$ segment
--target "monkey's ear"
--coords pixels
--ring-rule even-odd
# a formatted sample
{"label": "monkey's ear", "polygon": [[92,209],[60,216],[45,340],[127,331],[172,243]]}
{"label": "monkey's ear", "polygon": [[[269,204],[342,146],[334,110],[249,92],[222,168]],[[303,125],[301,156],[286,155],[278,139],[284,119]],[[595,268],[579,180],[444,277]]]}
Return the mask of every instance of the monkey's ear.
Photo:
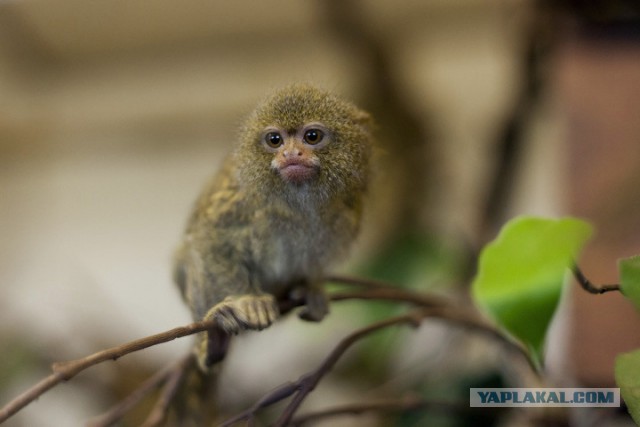
{"label": "monkey's ear", "polygon": [[357,108],[353,115],[353,118],[357,124],[364,126],[371,126],[373,123],[373,119],[372,119],[370,114],[365,111],[359,110]]}
{"label": "monkey's ear", "polygon": [[358,109],[356,109],[353,114],[353,120],[356,124],[361,126],[366,132],[371,133],[375,127],[375,123],[373,119],[370,114],[365,111]]}

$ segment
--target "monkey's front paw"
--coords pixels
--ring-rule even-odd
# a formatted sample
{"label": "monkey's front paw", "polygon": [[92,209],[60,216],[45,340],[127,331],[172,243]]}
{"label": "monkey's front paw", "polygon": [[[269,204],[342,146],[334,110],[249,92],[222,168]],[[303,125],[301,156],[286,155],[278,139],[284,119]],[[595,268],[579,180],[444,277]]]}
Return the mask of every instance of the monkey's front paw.
{"label": "monkey's front paw", "polygon": [[243,330],[261,330],[271,325],[279,316],[279,312],[276,300],[272,295],[264,294],[266,295],[253,295],[231,296],[214,306],[206,315],[205,319],[215,319],[219,326],[228,333],[232,334],[236,334]]}
{"label": "monkey's front paw", "polygon": [[318,287],[311,287],[304,290],[305,306],[298,315],[303,320],[318,322],[322,320],[329,313],[329,300],[323,289]]}

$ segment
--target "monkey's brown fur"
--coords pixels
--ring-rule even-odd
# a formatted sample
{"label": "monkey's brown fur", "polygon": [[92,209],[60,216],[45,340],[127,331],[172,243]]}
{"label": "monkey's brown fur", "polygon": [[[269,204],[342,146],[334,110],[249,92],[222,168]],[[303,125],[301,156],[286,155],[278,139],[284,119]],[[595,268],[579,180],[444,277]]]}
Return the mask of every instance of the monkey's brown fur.
{"label": "monkey's brown fur", "polygon": [[301,294],[307,304],[299,316],[307,320],[320,321],[328,311],[327,299],[319,284],[327,266],[343,256],[358,232],[362,213],[363,197],[367,186],[371,148],[368,114],[331,94],[306,85],[293,85],[277,92],[261,104],[248,119],[243,128],[235,151],[200,196],[190,217],[184,237],[175,257],[175,280],[195,320],[215,318],[218,327],[202,335],[198,353],[200,364],[203,370],[224,358],[231,335],[247,329],[260,330],[269,326],[279,315],[277,301]]}

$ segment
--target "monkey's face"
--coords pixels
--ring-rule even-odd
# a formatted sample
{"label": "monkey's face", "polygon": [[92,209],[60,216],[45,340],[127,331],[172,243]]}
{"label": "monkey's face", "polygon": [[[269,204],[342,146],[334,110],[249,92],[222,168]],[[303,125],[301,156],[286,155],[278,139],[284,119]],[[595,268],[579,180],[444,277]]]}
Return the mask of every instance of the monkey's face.
{"label": "monkey's face", "polygon": [[286,182],[299,184],[313,180],[318,176],[321,164],[317,151],[331,143],[331,133],[322,123],[313,122],[297,128],[287,129],[270,126],[263,131],[262,144],[266,151],[274,155],[269,166]]}
{"label": "monkey's face", "polygon": [[370,119],[368,115],[351,104],[323,91],[305,85],[294,85],[277,92],[261,104],[248,119],[243,128],[240,144],[235,154],[241,180],[249,188],[253,188],[264,194],[285,194],[306,197],[314,195],[325,201],[330,197],[361,192],[366,186],[368,171],[368,161],[371,148],[369,131]]}

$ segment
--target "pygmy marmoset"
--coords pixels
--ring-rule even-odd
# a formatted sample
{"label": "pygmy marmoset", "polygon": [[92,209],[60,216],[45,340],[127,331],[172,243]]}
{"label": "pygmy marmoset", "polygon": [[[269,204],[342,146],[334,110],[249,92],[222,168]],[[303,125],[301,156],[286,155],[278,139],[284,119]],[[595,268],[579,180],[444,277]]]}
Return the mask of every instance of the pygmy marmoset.
{"label": "pygmy marmoset", "polygon": [[246,121],[234,151],[198,199],[175,257],[174,278],[195,320],[214,319],[218,326],[202,334],[197,351],[201,368],[206,369],[223,358],[227,351],[230,336],[244,330],[260,330],[269,326],[279,315],[278,301],[297,295],[303,298],[305,305],[300,314],[302,319],[320,321],[328,311],[328,300],[321,287],[322,277],[330,263],[343,257],[358,231],[362,214],[363,197],[367,186],[371,146],[369,114],[331,94],[307,85],[293,85],[278,91],[261,104]]}

